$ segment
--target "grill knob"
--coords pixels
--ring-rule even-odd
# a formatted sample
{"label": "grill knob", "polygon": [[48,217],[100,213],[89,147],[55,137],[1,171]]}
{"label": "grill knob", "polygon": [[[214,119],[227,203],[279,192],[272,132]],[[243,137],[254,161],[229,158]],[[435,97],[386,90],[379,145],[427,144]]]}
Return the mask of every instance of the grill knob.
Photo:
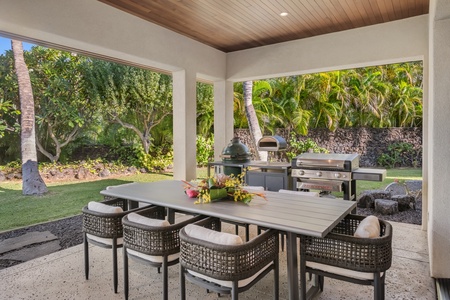
{"label": "grill knob", "polygon": [[335,178],[341,178],[341,174],[339,173],[335,173]]}
{"label": "grill knob", "polygon": [[320,171],[315,174],[319,177],[323,176],[322,175],[322,171],[321,173]]}

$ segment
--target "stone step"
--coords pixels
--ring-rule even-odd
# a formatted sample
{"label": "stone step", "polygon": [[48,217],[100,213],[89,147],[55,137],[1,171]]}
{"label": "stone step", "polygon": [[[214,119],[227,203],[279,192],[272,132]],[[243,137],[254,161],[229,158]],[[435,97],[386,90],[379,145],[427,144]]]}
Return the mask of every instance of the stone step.
{"label": "stone step", "polygon": [[40,244],[36,245],[32,245],[15,251],[10,252],[0,257],[0,259],[12,260],[17,261],[27,261],[43,256],[48,255],[55,252],[61,249],[60,243],[59,245],[59,240],[52,240],[54,241],[47,242]]}
{"label": "stone step", "polygon": [[0,255],[5,253],[23,248],[31,245],[36,244],[57,240],[58,238],[49,231],[40,232],[36,231],[37,232],[29,232],[21,236],[16,237],[7,239],[1,242],[0,243]]}

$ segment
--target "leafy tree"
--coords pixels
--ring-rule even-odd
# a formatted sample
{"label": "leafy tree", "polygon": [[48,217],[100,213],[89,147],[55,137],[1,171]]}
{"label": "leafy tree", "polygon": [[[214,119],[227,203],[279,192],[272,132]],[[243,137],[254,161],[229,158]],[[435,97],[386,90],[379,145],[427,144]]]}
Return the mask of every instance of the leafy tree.
{"label": "leafy tree", "polygon": [[9,131],[10,132],[14,132],[18,131],[19,127],[18,118],[17,118],[20,114],[20,110],[18,110],[14,104],[10,101],[6,101],[2,98],[0,98],[0,138],[4,138],[5,132]]}
{"label": "leafy tree", "polygon": [[95,104],[87,95],[86,89],[84,85],[84,74],[89,65],[89,60],[82,56],[67,52],[40,47],[36,46],[26,53],[26,58],[31,70],[32,80],[35,93],[36,104],[36,116],[38,127],[38,137],[36,141],[39,151],[47,157],[53,162],[58,161],[63,147],[67,146],[70,142],[74,141],[82,128],[91,121],[92,116],[96,111]]}
{"label": "leafy tree", "polygon": [[0,162],[5,161],[20,160],[20,104],[17,87],[17,79],[14,70],[14,57],[12,51],[8,50],[4,55],[0,55]]}
{"label": "leafy tree", "polygon": [[38,167],[36,146],[35,139],[35,124],[34,103],[33,92],[27,66],[24,59],[22,42],[11,39],[11,43],[14,56],[15,68],[18,82],[21,111],[21,139],[22,171],[22,179],[23,177],[22,192],[25,195],[31,195],[35,194],[40,195],[46,193],[48,190],[39,173]]}
{"label": "leafy tree", "polygon": [[172,114],[172,85],[170,76],[146,70],[105,61],[93,60],[92,67],[87,74],[87,78],[89,85],[90,97],[97,100],[102,103],[101,108],[105,115],[105,119],[110,122],[119,124],[135,133],[140,141],[144,152],[148,155],[152,141],[151,131],[167,117]]}

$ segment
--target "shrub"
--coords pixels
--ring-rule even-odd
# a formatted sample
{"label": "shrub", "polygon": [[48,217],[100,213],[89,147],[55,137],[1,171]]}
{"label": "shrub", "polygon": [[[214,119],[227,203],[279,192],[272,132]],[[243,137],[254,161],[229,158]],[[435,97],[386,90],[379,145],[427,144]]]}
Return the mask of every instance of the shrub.
{"label": "shrub", "polygon": [[157,172],[166,170],[170,166],[173,164],[173,151],[171,150],[164,153],[163,152],[162,148],[152,148],[148,154],[144,152],[143,147],[136,148],[139,166],[145,168],[149,171],[153,171]]}
{"label": "shrub", "polygon": [[297,138],[294,132],[292,132],[291,135],[289,142],[290,147],[290,151],[287,151],[286,154],[289,159],[292,159],[298,155],[302,153],[308,152],[319,153],[328,153],[329,151],[325,148],[323,148],[317,145],[313,140],[309,138],[305,140],[301,140]]}
{"label": "shrub", "polygon": [[419,158],[421,154],[421,149],[414,149],[414,147],[411,143],[403,142],[395,143],[388,146],[387,152],[380,155],[377,160],[378,164],[381,166],[389,168],[402,167],[408,167],[412,166],[415,167],[419,167],[418,164]]}
{"label": "shrub", "polygon": [[208,162],[213,160],[214,154],[214,137],[212,136],[208,138],[199,135],[196,140],[197,154],[196,153],[197,165],[200,166],[206,166]]}

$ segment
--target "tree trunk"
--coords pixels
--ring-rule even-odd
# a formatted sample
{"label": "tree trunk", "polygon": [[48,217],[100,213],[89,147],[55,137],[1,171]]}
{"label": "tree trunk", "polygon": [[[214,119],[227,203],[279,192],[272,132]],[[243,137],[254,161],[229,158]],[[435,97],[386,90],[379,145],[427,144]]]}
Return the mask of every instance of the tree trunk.
{"label": "tree trunk", "polygon": [[[253,81],[244,81],[243,84],[245,110],[249,126],[250,133],[254,142],[255,148],[256,148],[257,143],[262,137],[261,131],[254,107],[252,101],[252,91]],[[266,151],[258,151],[258,159],[262,161],[267,161],[267,156],[268,156]]]}
{"label": "tree trunk", "polygon": [[27,67],[24,60],[22,42],[13,40],[11,40],[12,49],[14,55],[15,69],[18,80],[19,94],[21,109],[21,145],[22,167],[22,178],[23,182],[22,193],[25,195],[40,195],[46,193],[48,190],[39,173],[38,167],[36,146],[35,139],[35,126],[34,101],[31,83]]}

